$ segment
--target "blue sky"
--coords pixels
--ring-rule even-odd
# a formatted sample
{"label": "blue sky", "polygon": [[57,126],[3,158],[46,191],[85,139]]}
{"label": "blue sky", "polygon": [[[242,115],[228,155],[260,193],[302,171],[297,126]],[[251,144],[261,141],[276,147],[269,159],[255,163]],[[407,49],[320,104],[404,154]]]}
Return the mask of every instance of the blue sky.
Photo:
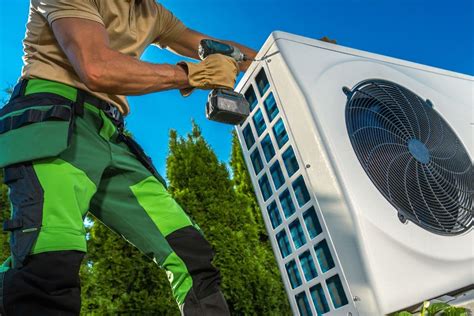
{"label": "blue sky", "polygon": [[[258,49],[273,30],[280,30],[318,39],[325,35],[336,40],[342,45],[472,75],[474,75],[474,0],[468,0],[320,0],[243,0],[237,1],[215,0],[162,0],[163,4],[172,11],[189,27],[218,38],[234,40]],[[184,100],[176,90],[129,98],[133,113],[127,118],[129,128],[152,158],[161,173],[165,175],[165,167],[169,129],[174,128],[182,135],[189,131],[192,118],[201,126],[204,136],[216,152],[220,160],[228,161],[230,153],[231,127],[206,120],[204,114],[204,104],[207,97],[207,92],[198,92]],[[0,0],[0,88],[16,82],[22,66],[22,40],[25,30],[29,1],[23,0]],[[145,53],[142,59],[158,63],[175,63],[181,59],[166,51],[151,46]]]}

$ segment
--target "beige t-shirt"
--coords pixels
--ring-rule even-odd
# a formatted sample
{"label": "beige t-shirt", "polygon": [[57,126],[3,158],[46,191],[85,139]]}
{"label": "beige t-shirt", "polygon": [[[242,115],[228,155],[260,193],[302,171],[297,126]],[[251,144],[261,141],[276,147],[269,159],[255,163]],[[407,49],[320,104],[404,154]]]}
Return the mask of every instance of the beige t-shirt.
{"label": "beige t-shirt", "polygon": [[130,110],[125,96],[93,92],[87,89],[75,72],[71,64],[57,42],[50,26],[52,22],[60,18],[71,17],[87,19],[100,23],[106,28],[110,41],[110,47],[115,50],[138,59],[148,45],[153,44],[165,47],[179,37],[186,28],[172,13],[154,0],[142,0],[139,5],[135,0],[31,0],[29,18],[24,42],[24,66],[22,72],[22,78],[40,78],[64,83],[85,90],[98,97],[114,104],[126,115]]}

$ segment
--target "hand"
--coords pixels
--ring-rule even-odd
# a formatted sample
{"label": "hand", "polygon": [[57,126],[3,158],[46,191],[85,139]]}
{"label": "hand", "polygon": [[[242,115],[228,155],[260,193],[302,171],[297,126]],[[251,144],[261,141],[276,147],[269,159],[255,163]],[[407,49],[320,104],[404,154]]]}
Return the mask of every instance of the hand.
{"label": "hand", "polygon": [[183,96],[189,96],[195,88],[209,90],[216,88],[224,88],[233,89],[235,84],[236,78],[239,71],[239,67],[237,63],[233,58],[220,54],[214,54],[209,56],[199,63],[181,62],[177,64],[184,68],[187,72],[190,88],[180,89]]}

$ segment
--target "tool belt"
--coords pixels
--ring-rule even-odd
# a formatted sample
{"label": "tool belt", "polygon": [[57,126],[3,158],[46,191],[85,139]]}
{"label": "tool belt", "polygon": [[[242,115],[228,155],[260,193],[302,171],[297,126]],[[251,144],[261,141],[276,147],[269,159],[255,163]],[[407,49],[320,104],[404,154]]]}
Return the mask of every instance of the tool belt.
{"label": "tool belt", "polygon": [[0,168],[19,163],[57,156],[67,149],[70,144],[76,117],[83,115],[85,102],[102,111],[111,122],[116,126],[119,140],[124,142],[140,162],[161,182],[166,186],[165,181],[156,170],[150,158],[133,138],[124,133],[124,119],[117,107],[78,88],[75,102],[69,99],[54,93],[43,92],[24,95],[29,80],[23,79],[15,87],[10,100],[0,111]]}

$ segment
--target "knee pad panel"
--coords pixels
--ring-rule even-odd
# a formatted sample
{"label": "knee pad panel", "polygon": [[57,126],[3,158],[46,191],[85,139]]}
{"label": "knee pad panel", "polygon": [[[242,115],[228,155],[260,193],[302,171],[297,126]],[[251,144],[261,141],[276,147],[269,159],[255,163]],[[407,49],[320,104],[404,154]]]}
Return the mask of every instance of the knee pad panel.
{"label": "knee pad panel", "polygon": [[55,252],[49,252],[28,256],[21,268],[10,269],[4,273],[3,288],[3,304],[6,315],[47,315],[56,313],[61,310],[65,315],[78,315],[80,310],[80,287],[79,270],[81,262],[85,254],[78,251],[59,251]]}
{"label": "knee pad panel", "polygon": [[214,256],[214,252],[210,244],[198,230],[194,226],[189,226],[178,230],[170,234],[166,238],[171,247],[184,262],[193,280],[193,289],[198,299],[208,296],[213,293],[219,291],[220,279],[220,275],[219,270],[212,265],[212,260]]}

